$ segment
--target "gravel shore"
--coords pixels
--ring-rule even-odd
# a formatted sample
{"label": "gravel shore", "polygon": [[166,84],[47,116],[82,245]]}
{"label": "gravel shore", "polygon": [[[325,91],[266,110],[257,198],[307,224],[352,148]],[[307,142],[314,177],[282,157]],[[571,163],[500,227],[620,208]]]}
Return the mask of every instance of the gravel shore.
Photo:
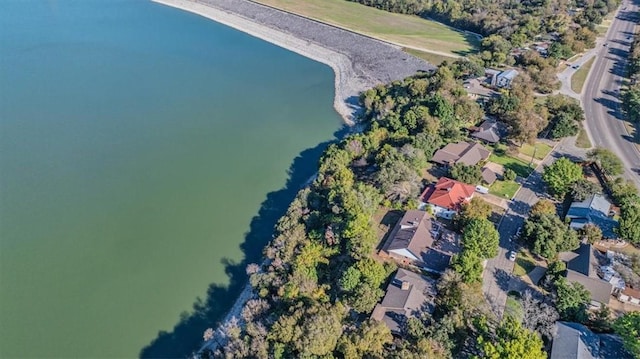
{"label": "gravel shore", "polygon": [[418,71],[424,71],[435,68],[429,63],[407,54],[397,47],[390,44],[302,17],[245,0],[152,0],[152,1],[198,14],[327,65],[331,67],[335,74],[335,89],[334,108],[351,125],[358,110],[358,97],[361,92],[376,85],[398,80],[414,74]]}

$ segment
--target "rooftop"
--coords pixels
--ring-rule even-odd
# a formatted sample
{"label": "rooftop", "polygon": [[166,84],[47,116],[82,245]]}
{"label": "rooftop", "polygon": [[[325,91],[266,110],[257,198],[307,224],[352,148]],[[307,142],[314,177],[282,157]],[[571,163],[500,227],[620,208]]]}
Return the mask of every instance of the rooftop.
{"label": "rooftop", "polygon": [[457,143],[453,143],[447,144],[444,148],[437,150],[432,159],[432,161],[443,165],[450,165],[460,163],[470,166],[476,165],[480,161],[488,159],[491,152],[483,146],[477,143],[459,142]]}
{"label": "rooftop", "polygon": [[458,210],[462,204],[467,202],[473,195],[475,191],[475,187],[443,176],[436,184],[427,188],[421,196],[422,202],[453,210]]}
{"label": "rooftop", "polygon": [[595,334],[585,326],[581,324],[572,322],[556,322],[557,333],[553,341],[550,359],[629,359],[633,358],[629,353],[624,350],[622,343],[618,336],[607,334]]}
{"label": "rooftop", "polygon": [[402,332],[403,324],[407,319],[416,315],[417,313],[425,311],[431,313],[434,308],[434,302],[436,294],[436,281],[432,279],[404,269],[398,269],[394,277],[388,287],[384,298],[380,304],[376,305],[371,317],[376,320],[382,321],[390,328],[392,332],[398,334]]}

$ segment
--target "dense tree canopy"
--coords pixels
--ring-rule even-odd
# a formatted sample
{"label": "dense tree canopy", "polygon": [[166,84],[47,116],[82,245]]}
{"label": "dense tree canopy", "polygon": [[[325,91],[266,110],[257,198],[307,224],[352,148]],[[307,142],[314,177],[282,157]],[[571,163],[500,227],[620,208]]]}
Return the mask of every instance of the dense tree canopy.
{"label": "dense tree canopy", "polygon": [[576,232],[568,227],[559,217],[554,214],[543,214],[539,215],[531,215],[525,222],[523,234],[533,253],[547,259],[554,259],[559,252],[566,251],[570,251],[579,247],[579,241]]}
{"label": "dense tree canopy", "polygon": [[579,165],[571,162],[568,158],[564,157],[557,160],[549,166],[545,167],[543,174],[543,179],[552,195],[561,199],[568,193],[573,183],[583,178],[582,167]]}
{"label": "dense tree canopy", "polygon": [[636,357],[640,357],[640,312],[636,311],[634,312],[630,312],[620,317],[614,322],[613,327],[615,332],[622,337],[626,349]]}
{"label": "dense tree canopy", "polygon": [[636,201],[625,201],[621,207],[621,213],[619,223],[619,227],[617,230],[618,235],[622,238],[636,244],[640,244],[640,202],[636,196]]}
{"label": "dense tree canopy", "polygon": [[499,359],[509,359],[513,358],[532,359],[545,359],[547,356],[543,349],[543,343],[540,337],[535,333],[523,327],[520,322],[510,316],[505,316],[505,318],[498,327],[494,338],[481,336],[480,341],[483,354],[482,358]]}
{"label": "dense tree canopy", "polygon": [[565,278],[559,278],[555,283],[556,289],[555,304],[560,315],[560,319],[566,321],[571,321],[585,323],[588,318],[586,310],[591,300],[591,295],[581,284],[576,282],[572,283],[567,282]]}
{"label": "dense tree canopy", "polygon": [[589,159],[595,161],[599,166],[607,175],[614,176],[622,174],[624,167],[621,161],[617,155],[610,150],[600,147],[598,147],[588,152]]}

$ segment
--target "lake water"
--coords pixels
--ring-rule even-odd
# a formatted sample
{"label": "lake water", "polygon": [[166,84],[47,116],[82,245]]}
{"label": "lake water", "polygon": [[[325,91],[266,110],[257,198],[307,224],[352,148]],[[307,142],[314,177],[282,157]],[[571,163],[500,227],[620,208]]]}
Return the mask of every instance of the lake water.
{"label": "lake water", "polygon": [[[241,285],[245,255],[256,261],[271,235],[271,226],[305,180],[315,172],[320,151],[342,125],[333,108],[333,75],[330,68],[200,17],[143,0],[1,0],[0,5],[0,357],[102,357],[171,356],[185,354],[200,343],[203,331],[229,307]],[[203,302],[199,317],[192,312],[199,297]],[[228,290],[231,275],[234,285]]]}

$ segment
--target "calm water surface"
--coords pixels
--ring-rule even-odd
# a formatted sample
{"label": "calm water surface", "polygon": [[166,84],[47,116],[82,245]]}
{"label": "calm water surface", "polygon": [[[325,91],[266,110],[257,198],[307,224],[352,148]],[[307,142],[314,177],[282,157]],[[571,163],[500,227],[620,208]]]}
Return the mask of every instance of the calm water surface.
{"label": "calm water surface", "polygon": [[[289,177],[288,170],[299,153],[332,139],[341,122],[332,109],[333,75],[329,68],[203,18],[142,0],[1,0],[0,5],[0,357],[136,357],[163,331],[173,332],[182,312],[189,312],[198,297],[205,298],[209,284],[228,285],[224,261],[241,262],[246,254],[240,247],[248,233],[264,240],[247,244],[256,254],[270,237],[269,230],[249,227],[270,192],[282,190]],[[297,161],[294,169],[298,179],[310,176],[316,169],[317,150],[306,157],[310,161]],[[197,344],[203,328],[195,328]],[[287,203],[268,203],[276,207]]]}

